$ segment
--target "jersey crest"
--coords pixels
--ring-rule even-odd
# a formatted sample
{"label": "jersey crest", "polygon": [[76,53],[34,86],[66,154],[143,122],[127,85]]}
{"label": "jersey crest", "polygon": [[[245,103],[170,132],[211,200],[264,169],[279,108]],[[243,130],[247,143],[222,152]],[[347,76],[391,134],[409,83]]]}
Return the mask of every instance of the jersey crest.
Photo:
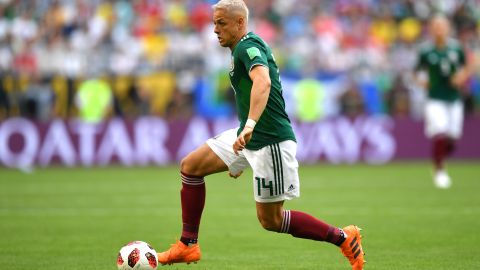
{"label": "jersey crest", "polygon": [[435,53],[431,53],[428,55],[428,59],[430,63],[435,65],[436,64],[437,64],[439,60],[437,55]]}

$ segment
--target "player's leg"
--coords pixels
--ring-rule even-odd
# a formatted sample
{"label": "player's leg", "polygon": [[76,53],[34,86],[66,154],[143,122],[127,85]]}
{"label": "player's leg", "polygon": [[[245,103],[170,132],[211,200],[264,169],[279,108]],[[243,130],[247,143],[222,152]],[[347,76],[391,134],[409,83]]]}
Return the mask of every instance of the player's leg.
{"label": "player's leg", "polygon": [[444,162],[448,154],[449,142],[448,130],[449,128],[449,122],[448,105],[446,102],[434,100],[429,100],[426,105],[425,112],[426,135],[431,139],[432,145],[432,150],[431,154],[434,167],[434,182],[437,187],[442,188],[448,188],[450,185],[450,179],[444,167]]}
{"label": "player's leg", "polygon": [[183,158],[180,164],[181,172],[190,175],[198,175],[204,177],[215,173],[227,171],[228,167],[223,160],[218,157],[208,144],[205,143],[193,151],[188,154],[185,158]]}
{"label": "player's leg", "polygon": [[452,181],[444,165],[446,158],[452,155],[455,150],[456,146],[456,141],[462,136],[463,123],[464,111],[463,104],[460,100],[452,103],[444,104],[444,110],[446,114],[446,119],[447,119],[445,135],[441,134],[436,136],[435,138],[437,145],[436,149],[436,154],[442,157],[442,165],[436,172],[434,181],[436,186],[440,188],[448,188],[452,185]]}
{"label": "player's leg", "polygon": [[448,139],[447,131],[448,129],[448,119],[447,106],[445,102],[434,100],[429,100],[426,105],[425,114],[426,133],[427,137],[431,139],[432,143],[432,158],[435,171],[443,170],[444,164],[443,164],[446,154]]}
{"label": "player's leg", "polygon": [[205,186],[204,177],[212,174],[229,170],[236,175],[248,165],[243,155],[235,155],[232,147],[233,143],[236,138],[236,130],[232,129],[224,132],[218,136],[210,139],[204,144],[186,156],[181,162],[181,166],[182,188],[181,192],[182,212],[183,227],[181,241],[184,245],[193,244],[197,242],[200,221],[205,201]]}
{"label": "player's leg", "polygon": [[264,229],[271,231],[290,234],[294,237],[328,242],[333,244],[339,246],[345,241],[345,235],[342,229],[330,225],[304,212],[292,210],[285,210],[283,207],[283,201],[273,202],[268,203],[256,202],[257,218]]}
{"label": "player's leg", "polygon": [[222,172],[228,170],[227,166],[212,150],[207,144],[204,144],[190,153],[181,161],[181,174],[182,184],[181,195],[182,217],[183,227],[180,241],[186,245],[197,243],[200,221],[205,203],[206,189],[204,179],[204,177],[214,173]]}
{"label": "player's leg", "polygon": [[363,248],[361,244],[361,240],[360,229],[353,225],[348,226],[342,229],[336,227],[328,224],[304,212],[293,210],[284,210],[282,200],[277,202],[264,203],[256,202],[257,216],[263,228],[270,231],[289,234],[297,238],[300,238],[331,243],[339,247],[344,255],[349,260],[353,270],[362,270],[365,262]]}
{"label": "player's leg", "polygon": [[248,164],[242,154],[238,156],[233,153],[232,145],[236,137],[236,130],[229,130],[216,137],[208,140],[206,143],[190,153],[181,161],[181,172],[182,184],[181,195],[182,217],[183,225],[181,239],[168,250],[158,254],[158,259],[161,264],[188,263],[199,261],[201,256],[200,248],[197,242],[200,222],[205,202],[205,195],[206,191],[204,177],[214,173],[230,170],[233,174],[237,174],[243,170]]}
{"label": "player's leg", "polygon": [[348,258],[354,269],[362,269],[364,262],[359,230],[355,225],[347,226],[343,230],[334,226],[328,224],[304,212],[293,210],[286,210],[283,208],[284,200],[289,200],[299,196],[298,163],[296,159],[296,143],[292,141],[287,141],[268,146],[256,151],[246,150],[243,151],[253,170],[254,176],[254,194],[256,202],[257,217],[262,226],[267,230],[282,233],[290,234],[294,237],[328,242],[340,247],[345,256]]}
{"label": "player's leg", "polygon": [[329,225],[303,212],[291,210],[283,210],[283,204],[284,200],[289,200],[299,196],[298,162],[295,157],[296,153],[296,143],[292,141],[286,141],[279,143],[273,144],[256,151],[252,151],[248,150],[244,152],[252,167],[254,175],[254,192],[256,203],[257,216],[262,226],[269,231],[288,233],[299,238],[305,238],[320,241],[327,241],[339,245],[344,241],[342,230]]}
{"label": "player's leg", "polygon": [[180,193],[182,212],[182,220],[183,226],[180,240],[173,244],[170,249],[164,252],[158,253],[158,261],[163,265],[177,263],[186,263],[197,262],[201,257],[200,247],[197,243],[200,222],[205,203],[206,191],[204,177],[211,174],[228,170],[227,165],[215,154],[207,144],[204,144],[188,154],[181,162],[181,170],[182,188]]}
{"label": "player's leg", "polygon": [[450,139],[447,135],[442,133],[443,134],[438,134],[432,137],[432,156],[434,167],[435,172],[441,171],[444,170],[445,166],[445,160],[448,154],[449,150]]}
{"label": "player's leg", "polygon": [[462,135],[464,116],[464,109],[462,101],[456,101],[449,106],[448,114],[449,114],[448,134],[447,153],[448,156],[452,155],[456,148],[456,142]]}

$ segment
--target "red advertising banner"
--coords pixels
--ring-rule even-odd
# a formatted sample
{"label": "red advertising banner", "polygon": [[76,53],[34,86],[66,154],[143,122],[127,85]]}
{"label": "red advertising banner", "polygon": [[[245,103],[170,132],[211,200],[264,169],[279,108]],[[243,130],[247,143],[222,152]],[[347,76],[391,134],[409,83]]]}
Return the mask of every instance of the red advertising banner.
{"label": "red advertising banner", "polygon": [[[51,165],[76,166],[105,166],[111,164],[118,164],[126,166],[161,165],[176,163],[189,152],[203,143],[209,138],[227,129],[236,127],[237,119],[226,119],[210,121],[197,117],[187,121],[168,122],[161,118],[153,117],[143,117],[130,121],[115,119],[99,124],[92,125],[74,120],[68,121],[57,119],[47,123],[38,123],[22,118],[12,118],[0,123],[0,166],[11,167],[47,166]],[[341,117],[314,123],[294,123],[298,146],[297,158],[304,163],[315,163],[321,161],[332,163],[352,163],[363,162],[373,164],[381,164],[397,159],[419,159],[428,158],[430,151],[430,145],[423,132],[423,123],[409,119],[394,119],[387,117],[360,117],[353,120]],[[465,120],[464,133],[454,157],[465,159],[480,159],[480,117]]]}

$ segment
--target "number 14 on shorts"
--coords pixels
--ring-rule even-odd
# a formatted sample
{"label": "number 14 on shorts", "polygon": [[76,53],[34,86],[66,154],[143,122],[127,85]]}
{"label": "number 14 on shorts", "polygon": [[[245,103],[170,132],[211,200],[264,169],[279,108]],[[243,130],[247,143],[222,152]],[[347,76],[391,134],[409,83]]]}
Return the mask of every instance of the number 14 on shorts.
{"label": "number 14 on shorts", "polygon": [[266,188],[267,189],[269,193],[269,196],[279,195],[284,193],[278,185],[274,185],[273,181],[269,180],[267,181],[265,178],[255,177],[257,189],[257,196],[262,196],[262,192],[264,192]]}

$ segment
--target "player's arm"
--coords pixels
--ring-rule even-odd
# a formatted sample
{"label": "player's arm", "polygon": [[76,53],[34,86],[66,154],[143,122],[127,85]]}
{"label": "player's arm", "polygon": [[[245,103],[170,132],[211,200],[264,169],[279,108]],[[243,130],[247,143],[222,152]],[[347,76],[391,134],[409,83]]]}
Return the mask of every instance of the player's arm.
{"label": "player's arm", "polygon": [[461,67],[451,78],[451,81],[452,85],[459,89],[463,87],[465,84],[469,77],[473,74],[474,68],[475,63],[474,65],[473,59],[466,59],[465,55],[463,50],[462,49],[460,60],[463,65]]}
{"label": "player's arm", "polygon": [[250,70],[249,75],[253,82],[250,99],[250,108],[247,122],[243,130],[237,138],[233,146],[234,151],[237,155],[239,151],[243,150],[251,138],[253,133],[254,127],[256,123],[260,118],[266,106],[269,96],[270,92],[271,82],[269,74],[269,69],[262,65],[256,65]]}
{"label": "player's arm", "polygon": [[269,96],[270,92],[271,82],[269,74],[269,69],[262,65],[258,65],[253,67],[249,74],[253,82],[251,93],[250,102],[250,109],[248,119],[252,119],[256,122],[258,121],[266,106]]}
{"label": "player's arm", "polygon": [[423,89],[426,90],[428,89],[429,81],[427,70],[428,69],[428,65],[426,61],[424,53],[420,53],[418,59],[415,69],[413,73],[413,76],[415,83]]}
{"label": "player's arm", "polygon": [[470,69],[466,66],[465,66],[461,68],[452,76],[451,81],[452,85],[456,87],[458,89],[462,87],[471,75]]}

